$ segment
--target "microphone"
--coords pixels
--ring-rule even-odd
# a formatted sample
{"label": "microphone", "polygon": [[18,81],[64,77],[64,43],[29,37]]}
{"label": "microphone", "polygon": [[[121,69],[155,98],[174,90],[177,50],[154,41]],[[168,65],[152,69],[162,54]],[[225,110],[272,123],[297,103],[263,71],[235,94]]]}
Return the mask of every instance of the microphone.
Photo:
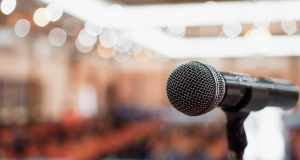
{"label": "microphone", "polygon": [[236,111],[248,113],[251,111],[257,111],[269,106],[273,106],[288,109],[294,107],[298,100],[299,94],[298,87],[292,84],[291,82],[284,80],[272,78],[260,78],[252,77],[248,75],[231,73],[229,72],[220,72],[211,66],[210,65],[195,61],[192,61],[181,65],[174,70],[170,75],[167,81],[166,88],[167,96],[171,104],[179,111],[190,116],[195,116],[204,114],[219,106],[225,111]]}

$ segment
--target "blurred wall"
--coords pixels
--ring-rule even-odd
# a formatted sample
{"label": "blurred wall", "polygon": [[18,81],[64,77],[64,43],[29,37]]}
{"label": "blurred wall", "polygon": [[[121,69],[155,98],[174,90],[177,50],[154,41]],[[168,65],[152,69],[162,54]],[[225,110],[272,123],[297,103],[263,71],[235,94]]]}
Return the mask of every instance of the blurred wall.
{"label": "blurred wall", "polygon": [[[98,68],[93,65],[90,60],[91,55],[96,49],[88,53],[80,53],[76,49],[72,39],[68,41],[61,47],[53,47],[47,40],[47,36],[39,32],[25,38],[13,37],[13,43],[7,46],[1,46],[0,51],[0,78],[9,82],[16,81],[31,84],[30,93],[28,106],[22,112],[27,119],[46,120],[57,120],[61,119],[63,115],[70,111],[80,115],[78,108],[78,94],[80,87],[86,84],[90,84],[96,89],[99,112],[107,112],[111,107],[124,106],[134,106],[143,107],[147,109],[158,109],[169,105],[166,95],[165,86],[169,74],[179,65],[186,62],[194,60],[209,64],[219,70],[246,73],[256,76],[265,76],[286,79],[300,86],[299,80],[299,57],[263,57],[259,55],[255,55],[252,57],[239,58],[205,59],[173,59],[167,62],[162,62],[155,59],[151,59],[146,62],[139,62],[133,57],[124,63],[118,62],[111,58],[108,65],[104,68]],[[16,106],[2,106],[0,112],[11,113],[2,115],[10,115],[4,117],[13,117],[11,115],[19,112],[7,110],[16,110]]]}

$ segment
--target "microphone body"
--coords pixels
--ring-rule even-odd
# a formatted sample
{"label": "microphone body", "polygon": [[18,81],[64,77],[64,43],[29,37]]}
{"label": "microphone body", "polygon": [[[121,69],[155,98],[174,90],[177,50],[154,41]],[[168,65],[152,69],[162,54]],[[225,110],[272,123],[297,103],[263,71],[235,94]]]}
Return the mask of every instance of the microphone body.
{"label": "microphone body", "polygon": [[174,70],[170,75],[167,82],[166,89],[168,98],[171,103],[176,109],[185,114],[191,116],[195,116],[204,114],[210,111],[216,107],[220,107],[225,111],[232,111],[247,112],[260,110],[267,106],[273,106],[285,109],[289,109],[295,106],[298,100],[299,94],[298,87],[289,82],[289,81],[271,78],[259,78],[227,72],[219,72],[211,66],[200,62],[193,61],[181,65]]}
{"label": "microphone body", "polygon": [[279,107],[285,109],[289,109],[295,106],[298,100],[299,94],[298,87],[285,80],[270,78],[258,78],[245,75],[227,72],[219,72],[211,66],[200,62],[193,61],[181,65],[174,70],[170,75],[167,81],[166,90],[169,101],[177,110],[187,115],[192,116],[202,115],[212,110],[216,107],[220,107],[224,110],[228,120],[226,125],[227,131],[228,146],[230,150],[235,151],[235,159],[242,159],[245,147],[247,146],[247,140],[244,128],[243,123],[251,111],[257,111],[269,106]]}
{"label": "microphone body", "polygon": [[289,109],[295,106],[298,100],[299,94],[298,87],[294,85],[288,81],[279,79],[271,78],[258,78],[245,75],[232,73],[228,72],[220,72],[224,79],[225,83],[225,95],[223,99],[219,105],[223,110],[228,111],[239,111],[244,112],[257,111],[262,109],[267,106],[271,106],[278,107],[285,109]]}

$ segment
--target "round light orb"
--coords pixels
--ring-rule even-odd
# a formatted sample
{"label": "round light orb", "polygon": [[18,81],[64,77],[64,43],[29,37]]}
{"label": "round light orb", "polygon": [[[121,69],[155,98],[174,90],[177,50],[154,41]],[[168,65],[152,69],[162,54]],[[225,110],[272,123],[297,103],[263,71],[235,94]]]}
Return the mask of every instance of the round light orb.
{"label": "round light orb", "polygon": [[1,5],[0,3],[1,10],[3,14],[8,15],[14,11],[16,6],[16,0],[2,0]]}
{"label": "round light orb", "polygon": [[49,11],[45,13],[47,14],[45,14],[47,19],[53,22],[54,22],[60,19],[63,14],[63,8],[57,3],[52,3],[48,5],[47,4],[46,10]]}
{"label": "round light orb", "polygon": [[300,35],[300,30],[297,28],[294,34],[295,35]]}
{"label": "round light orb", "polygon": [[209,1],[205,2],[202,8],[203,9],[209,9],[219,7],[218,3],[214,1]]}
{"label": "round light orb", "polygon": [[97,36],[102,32],[104,27],[103,23],[101,23],[97,22],[101,20],[95,19],[88,19],[85,23],[85,28],[88,34],[92,35],[93,36]]}
{"label": "round light orb", "polygon": [[103,46],[107,48],[111,48],[115,46],[116,45],[118,41],[118,37],[117,33],[113,30],[107,29],[108,30],[104,30],[101,34],[100,33],[99,40],[102,45]]}
{"label": "round light orb", "polygon": [[84,46],[89,47],[89,46],[93,46],[96,42],[97,41],[97,37],[95,36],[93,36],[87,33],[86,29],[82,29],[79,34],[78,37],[79,42]]}
{"label": "round light orb", "polygon": [[218,36],[218,28],[215,26],[203,26],[201,27],[200,27],[199,31],[199,35],[202,37],[214,37]]}
{"label": "round light orb", "polygon": [[115,51],[122,52],[126,52],[130,50],[131,46],[131,42],[129,39],[127,42],[121,45],[116,45],[113,47],[117,50]]}
{"label": "round light orb", "polygon": [[123,13],[124,12],[124,8],[120,5],[118,4],[114,4],[110,6],[109,6],[107,10],[109,14],[110,13],[113,14],[113,15],[119,13]]}
{"label": "round light orb", "polygon": [[296,32],[297,28],[297,24],[293,18],[289,17],[286,17],[281,20],[281,25],[282,29],[287,35],[291,35]]}
{"label": "round light orb", "polygon": [[135,54],[135,59],[140,62],[147,62],[150,58],[146,55],[144,51],[140,53],[136,55]]}
{"label": "round light orb", "polygon": [[0,48],[9,48],[14,46],[15,42],[15,37],[14,32],[11,28],[7,27],[0,27]]}
{"label": "round light orb", "polygon": [[218,35],[218,37],[227,37],[225,33],[223,32],[225,31],[221,31]]}
{"label": "round light orb", "polygon": [[161,54],[156,58],[159,60],[163,62],[166,62],[170,60],[171,58]]}
{"label": "round light orb", "polygon": [[79,51],[83,53],[87,53],[91,51],[94,47],[95,46],[90,46],[88,47],[84,46],[80,43],[78,39],[76,39],[75,45],[78,50]]}
{"label": "round light orb", "polygon": [[242,30],[242,26],[240,22],[238,20],[232,19],[227,21],[223,24],[223,30],[225,34],[229,37],[236,37],[240,34]]}
{"label": "round light orb", "polygon": [[253,30],[250,35],[250,38],[254,47],[257,52],[265,53],[270,52],[273,47],[272,44],[273,41],[271,33],[267,30],[259,29],[255,29],[257,30]]}
{"label": "round light orb", "polygon": [[54,46],[62,46],[65,42],[67,38],[67,34],[66,33],[63,29],[59,28],[55,28],[51,30],[48,36],[49,42]]}
{"label": "round light orb", "polygon": [[186,25],[184,23],[176,22],[172,22],[174,23],[169,23],[167,28],[171,33],[178,34],[182,33],[185,29],[186,31]]}
{"label": "round light orb", "polygon": [[186,31],[184,28],[183,32],[179,33],[175,33],[171,32],[168,28],[167,31],[168,36],[175,38],[183,38],[185,35]]}
{"label": "round light orb", "polygon": [[97,50],[100,56],[104,58],[110,58],[114,55],[115,51],[115,49],[113,48],[107,48],[101,45],[101,44],[100,42],[97,48]]}
{"label": "round light orb", "polygon": [[103,58],[107,58],[107,59],[111,58],[114,54],[116,52],[113,52],[109,53],[104,50],[101,49],[97,49],[99,55]]}
{"label": "round light orb", "polygon": [[28,20],[24,19],[21,19],[17,21],[14,27],[14,30],[17,36],[22,37],[24,37],[29,33],[30,29],[30,22]]}
{"label": "round light orb", "polygon": [[128,18],[126,13],[124,9],[121,5],[117,4],[112,4],[114,5],[109,6],[105,14],[107,19],[106,24],[108,26],[114,27],[115,26],[121,26],[128,23]]}
{"label": "round light orb", "polygon": [[226,39],[228,39],[228,36],[223,32],[225,31],[220,31],[220,32],[216,38],[215,43],[215,45],[211,47],[218,46],[215,48],[210,49],[213,50],[215,49],[215,51],[209,54],[210,56],[206,58],[214,58],[214,57],[218,58],[222,57],[222,56],[225,52],[227,55],[228,51],[227,52],[228,48],[228,44],[223,42]]}
{"label": "round light orb", "polygon": [[160,55],[159,54],[153,51],[152,50],[145,47],[144,50],[144,52],[146,55],[147,56],[150,58],[156,58]]}
{"label": "round light orb", "polygon": [[45,58],[50,57],[53,52],[53,48],[51,44],[50,45],[48,38],[47,40],[47,36],[43,35],[41,35],[39,36],[34,39],[33,46],[33,53],[37,56]]}
{"label": "round light orb", "polygon": [[132,42],[131,48],[130,49],[127,53],[131,55],[136,55],[143,51],[144,47],[138,44]]}
{"label": "round light orb", "polygon": [[126,53],[130,55],[134,55],[134,54],[131,50],[130,48]]}
{"label": "round light orb", "polygon": [[116,45],[122,45],[126,43],[129,39],[129,33],[127,31],[123,30],[118,30],[120,31],[116,31],[116,32],[118,36],[118,41]]}
{"label": "round light orb", "polygon": [[91,62],[95,67],[99,68],[103,68],[108,65],[109,61],[109,59],[105,58],[103,58],[99,55],[97,51],[94,51],[91,56]]}
{"label": "round light orb", "polygon": [[74,36],[79,32],[80,28],[80,23],[76,18],[70,17],[68,18],[67,18],[63,21],[62,26],[62,27],[69,36]]}
{"label": "round light orb", "polygon": [[41,27],[44,27],[45,26],[50,22],[48,18],[47,20],[46,14],[51,14],[49,13],[45,13],[50,11],[46,10],[46,8],[40,8],[36,10],[34,14],[33,19],[36,24],[37,25]]}
{"label": "round light orb", "polygon": [[255,17],[253,21],[254,21],[254,24],[256,28],[261,29],[267,29],[270,25],[270,18],[265,16],[258,16],[256,17]]}
{"label": "round light orb", "polygon": [[249,53],[250,52],[257,53],[267,53],[271,51],[273,47],[273,41],[271,33],[267,30],[259,29],[253,29],[255,30],[250,30],[245,33],[244,39],[248,48]]}
{"label": "round light orb", "polygon": [[113,56],[114,59],[118,62],[126,62],[130,57],[130,55],[125,52],[119,52],[117,50]]}

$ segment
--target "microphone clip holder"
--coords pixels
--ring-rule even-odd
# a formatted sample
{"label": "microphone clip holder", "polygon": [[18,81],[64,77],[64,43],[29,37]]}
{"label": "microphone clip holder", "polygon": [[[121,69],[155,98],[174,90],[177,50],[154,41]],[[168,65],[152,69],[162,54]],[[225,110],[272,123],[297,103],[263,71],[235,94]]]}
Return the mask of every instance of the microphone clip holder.
{"label": "microphone clip holder", "polygon": [[226,129],[227,135],[227,141],[229,149],[233,152],[233,158],[235,160],[241,160],[243,159],[244,149],[246,148],[247,144],[247,138],[245,132],[243,123],[248,116],[250,112],[246,112],[234,111],[225,111],[225,112],[227,119]]}

